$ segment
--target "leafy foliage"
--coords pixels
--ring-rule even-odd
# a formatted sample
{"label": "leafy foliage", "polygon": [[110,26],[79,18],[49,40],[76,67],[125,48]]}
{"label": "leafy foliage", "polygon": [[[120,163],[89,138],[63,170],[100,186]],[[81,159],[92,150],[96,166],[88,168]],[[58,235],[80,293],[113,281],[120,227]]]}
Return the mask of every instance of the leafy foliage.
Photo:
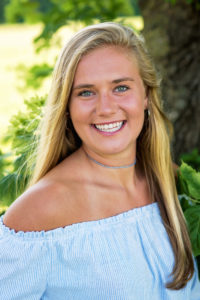
{"label": "leafy foliage", "polygon": [[193,149],[190,153],[182,154],[180,159],[184,161],[184,162],[188,164],[198,171],[200,171],[200,154],[197,148]]}
{"label": "leafy foliage", "polygon": [[[98,20],[103,21],[110,21],[120,17],[130,16],[134,15],[134,7],[137,6],[137,1],[132,5],[133,0],[109,0],[111,1],[103,0],[99,1],[93,0],[49,0],[43,1],[35,0],[31,1],[27,0],[10,0],[9,4],[6,6],[5,13],[7,21],[12,22],[24,21],[33,23],[34,22],[40,22],[44,25],[43,30],[39,36],[35,39],[35,43],[37,43],[37,49],[39,50],[50,45],[50,41],[57,30],[63,26],[68,24],[72,21],[80,21],[86,24],[92,24]],[[45,13],[41,12],[45,9]]]}
{"label": "leafy foliage", "polygon": [[[200,5],[199,0],[185,0],[185,2],[191,5],[193,5],[198,11],[200,9]],[[164,0],[167,2],[172,3],[170,4],[174,5],[179,1],[177,0]]]}
{"label": "leafy foliage", "polygon": [[189,208],[185,211],[185,215],[188,225],[189,230],[190,232],[190,236],[192,241],[193,251],[194,255],[196,256],[200,255],[200,205],[198,206],[194,206]]}
{"label": "leafy foliage", "polygon": [[8,153],[4,154],[2,150],[0,148],[0,179],[7,175],[7,172],[6,171],[8,167],[9,169],[10,163],[8,159],[10,157],[10,153]]}
{"label": "leafy foliage", "polygon": [[200,276],[200,173],[196,171],[190,166],[183,161],[178,172],[178,177],[177,188],[181,205],[187,222],[189,232],[193,250],[193,252],[197,260],[199,272],[199,278]]}
{"label": "leafy foliage", "polygon": [[[36,52],[53,45],[59,44],[59,40],[55,38],[55,34],[62,26],[70,24],[74,21],[79,21],[86,25],[95,23],[97,20],[102,21],[111,21],[117,18],[122,17],[132,16],[135,10],[138,14],[138,9],[137,0],[103,0],[99,1],[93,0],[46,0],[10,0],[5,9],[6,18],[8,22],[27,22],[31,23],[40,22],[43,24],[43,29],[39,35],[35,38]],[[23,78],[24,85],[18,89],[23,90],[30,88],[37,89],[42,85],[44,79],[51,73],[53,68],[46,63],[41,64],[43,65],[34,65],[28,68],[22,64],[18,66],[17,70],[19,71],[19,77]]]}
{"label": "leafy foliage", "polygon": [[17,196],[23,192],[26,186],[29,176],[27,167],[30,162],[31,165],[31,154],[34,150],[36,145],[37,129],[39,123],[42,115],[42,108],[45,102],[45,98],[34,97],[29,100],[25,100],[25,104],[27,109],[26,112],[20,112],[11,119],[9,127],[7,133],[2,142],[5,144],[9,143],[11,147],[11,153],[5,154],[0,151],[0,194],[1,204],[3,203],[9,205]]}
{"label": "leafy foliage", "polygon": [[178,194],[180,195],[180,199],[186,199],[185,206],[182,202],[183,207],[183,211],[192,205],[200,205],[200,173],[196,171],[190,166],[184,162],[183,161],[178,172],[178,184],[177,182]]}
{"label": "leafy foliage", "polygon": [[5,7],[9,2],[9,0],[1,0],[0,3],[0,23],[4,23],[5,22],[5,18],[4,11]]}
{"label": "leafy foliage", "polygon": [[18,23],[23,22],[25,21],[31,23],[40,21],[39,20],[39,15],[36,19],[36,15],[38,11],[39,3],[38,1],[21,0],[21,1],[16,0],[11,0],[13,1],[9,1],[8,5],[5,8],[5,14],[6,20],[10,23]]}
{"label": "leafy foliage", "polygon": [[30,67],[26,67],[25,65],[21,64],[17,66],[16,70],[21,78],[23,79],[23,83],[25,83],[20,87],[17,88],[21,91],[23,91],[32,88],[35,90],[39,89],[42,85],[43,81],[52,73],[53,69],[53,67],[46,63],[45,63],[38,65],[40,64],[33,65]]}

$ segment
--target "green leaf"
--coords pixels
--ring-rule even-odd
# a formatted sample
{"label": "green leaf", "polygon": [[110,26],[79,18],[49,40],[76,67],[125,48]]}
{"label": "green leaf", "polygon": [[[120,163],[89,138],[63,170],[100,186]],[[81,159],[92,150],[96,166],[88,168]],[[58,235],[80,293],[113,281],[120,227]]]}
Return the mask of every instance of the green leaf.
{"label": "green leaf", "polygon": [[196,256],[200,255],[200,206],[196,205],[187,209],[184,213],[188,226],[189,232],[193,250],[194,255]]}
{"label": "green leaf", "polygon": [[200,172],[195,171],[194,169],[185,163],[183,162],[180,168],[181,179],[187,184],[187,187],[189,195],[190,196],[195,199],[196,199],[200,200]]}
{"label": "green leaf", "polygon": [[185,210],[188,209],[190,207],[195,205],[195,201],[194,203],[191,198],[188,196],[184,194],[180,194],[182,195],[178,195],[179,200],[183,211],[187,211]]}
{"label": "green leaf", "polygon": [[180,160],[185,162],[186,163],[191,166],[198,171],[200,170],[200,154],[198,149],[196,148],[194,148],[191,152],[182,154],[180,158]]}
{"label": "green leaf", "polygon": [[29,23],[33,23],[37,21],[38,21],[38,15],[39,1],[34,1],[36,0],[31,1],[27,0],[10,0],[8,4],[6,5],[5,10],[5,14],[6,20],[10,23],[14,23],[21,22],[25,21]]}
{"label": "green leaf", "polygon": [[28,167],[34,163],[34,159],[32,155],[37,144],[37,128],[41,118],[42,114],[43,106],[45,101],[45,97],[35,97],[28,100],[23,101],[28,109],[24,112],[19,112],[12,117],[6,136],[2,141],[2,143],[9,142],[11,149],[10,153],[2,153],[0,150],[0,202],[4,201],[6,205],[10,204],[17,196],[23,192],[27,184],[30,174],[29,168]]}
{"label": "green leaf", "polygon": [[9,174],[1,179],[0,182],[0,199],[4,199],[6,194],[6,199],[8,204],[9,204],[16,198],[17,194],[17,173],[15,172],[10,174]]}
{"label": "green leaf", "polygon": [[178,173],[177,188],[178,194],[182,194],[189,195],[189,193],[186,181],[185,182],[184,178],[181,173],[179,169]]}
{"label": "green leaf", "polygon": [[23,64],[19,64],[16,68],[17,74],[18,72],[18,78],[24,83],[20,85],[18,85],[18,89],[19,91],[23,91],[28,89],[30,88],[34,88],[35,90],[41,87],[44,80],[52,73],[53,69],[54,68],[46,63],[41,63],[43,64],[37,64],[33,65],[30,67],[28,67]]}

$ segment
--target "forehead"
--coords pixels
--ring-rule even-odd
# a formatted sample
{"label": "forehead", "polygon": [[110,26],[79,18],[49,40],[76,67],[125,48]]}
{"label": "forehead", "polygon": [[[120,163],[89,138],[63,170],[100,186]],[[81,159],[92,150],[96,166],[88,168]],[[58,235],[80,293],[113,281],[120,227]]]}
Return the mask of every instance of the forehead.
{"label": "forehead", "polygon": [[122,58],[122,59],[126,57],[126,59],[128,59],[130,61],[134,60],[135,63],[137,60],[133,50],[121,46],[109,45],[104,45],[99,47],[98,47],[89,51],[85,54],[84,54],[80,60],[79,64],[83,61],[88,61],[100,56],[102,61],[103,58],[104,60],[106,56],[112,56],[113,58],[113,55],[118,56],[118,58]]}
{"label": "forehead", "polygon": [[105,76],[109,74],[115,75],[129,75],[126,73],[134,72],[139,73],[139,70],[137,60],[132,50],[124,48],[117,46],[105,46],[90,51],[90,52],[83,56],[79,62],[76,71],[74,80],[76,81],[82,77],[83,79],[90,78],[94,79],[99,76]]}

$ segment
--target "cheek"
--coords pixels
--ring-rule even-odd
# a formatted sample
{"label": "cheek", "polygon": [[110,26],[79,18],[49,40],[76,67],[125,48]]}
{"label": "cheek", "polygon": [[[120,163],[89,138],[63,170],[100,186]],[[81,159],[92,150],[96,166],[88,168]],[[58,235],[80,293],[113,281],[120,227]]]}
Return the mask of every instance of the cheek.
{"label": "cheek", "polygon": [[78,123],[79,123],[83,117],[84,113],[84,111],[82,107],[82,106],[78,105],[80,104],[76,102],[78,101],[72,101],[69,107],[69,111],[72,122],[75,128],[77,122]]}
{"label": "cheek", "polygon": [[89,121],[89,117],[92,111],[92,107],[90,102],[84,101],[79,101],[73,100],[75,101],[72,101],[69,107],[69,111],[70,113],[71,119],[77,122],[85,122]]}
{"label": "cheek", "polygon": [[136,135],[137,136],[139,135],[143,127],[145,114],[144,109],[145,111],[144,103],[145,102],[140,99],[142,98],[136,98],[132,97],[123,102],[123,110],[126,111],[127,115],[127,119],[130,123],[130,125],[133,131]]}
{"label": "cheek", "polygon": [[133,117],[135,119],[144,119],[144,109],[145,109],[143,101],[140,100],[142,99],[137,99],[133,97],[131,97],[126,99],[125,100],[121,105],[122,109],[126,111],[128,114],[128,116]]}
{"label": "cheek", "polygon": [[[89,102],[83,101],[79,101],[75,99],[72,101],[69,107],[69,111],[71,120],[74,128],[76,132],[82,141],[84,138],[84,136],[90,127],[90,123],[92,123],[91,118],[91,110]],[[88,129],[87,130],[87,131],[84,130]]]}

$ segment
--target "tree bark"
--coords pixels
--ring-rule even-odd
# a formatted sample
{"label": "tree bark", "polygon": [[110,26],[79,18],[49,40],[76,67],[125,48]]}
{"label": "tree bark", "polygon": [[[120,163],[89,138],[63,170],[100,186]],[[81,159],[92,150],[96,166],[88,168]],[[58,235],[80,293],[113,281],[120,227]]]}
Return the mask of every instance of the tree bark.
{"label": "tree bark", "polygon": [[174,125],[174,139],[173,144],[174,160],[179,163],[178,159],[182,153],[186,153],[196,148],[200,149],[200,10],[197,10],[195,3],[199,0],[193,1],[193,4],[189,4],[184,0],[177,0],[175,6],[163,0],[139,0],[140,11],[144,19],[144,27],[143,34],[145,38],[147,46],[154,60],[156,66],[163,79],[161,84],[164,106],[168,116]]}

